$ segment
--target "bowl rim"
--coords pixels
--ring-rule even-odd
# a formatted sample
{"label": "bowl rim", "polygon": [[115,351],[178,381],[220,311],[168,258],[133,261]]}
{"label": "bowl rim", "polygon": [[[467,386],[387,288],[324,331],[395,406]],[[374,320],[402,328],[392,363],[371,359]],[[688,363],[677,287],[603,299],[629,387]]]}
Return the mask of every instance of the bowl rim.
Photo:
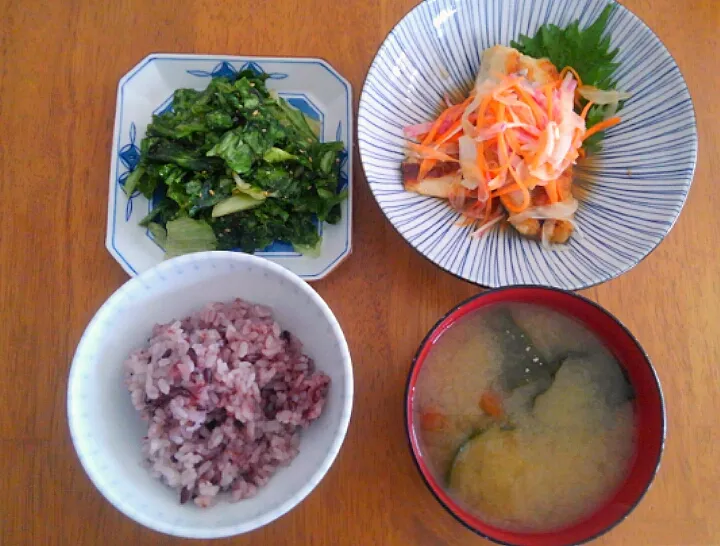
{"label": "bowl rim", "polygon": [[[356,146],[355,128],[356,124],[353,99],[353,87],[350,81],[325,58],[318,56],[243,55],[200,53],[179,53],[155,51],[149,53],[141,58],[119,77],[116,86],[114,116],[111,147],[111,158],[108,174],[109,182],[107,211],[105,220],[104,245],[107,251],[129,276],[133,277],[139,274],[131,259],[126,257],[127,251],[117,248],[115,218],[118,207],[118,156],[120,133],[122,87],[153,61],[174,60],[183,62],[202,61],[215,61],[229,63],[289,63],[301,66],[314,63],[320,65],[339,81],[347,98],[342,102],[347,128],[346,160],[347,164],[347,214],[343,216],[339,224],[345,226],[344,248],[335,254],[321,270],[297,275],[306,281],[312,282],[324,279],[341,266],[353,253],[353,238],[354,150]],[[272,255],[259,256],[273,261]],[[287,268],[293,268],[291,263],[282,265]],[[286,257],[278,255],[279,260]],[[307,88],[302,91],[307,93]]]}
{"label": "bowl rim", "polygon": [[[597,303],[586,297],[571,291],[553,287],[524,284],[500,287],[481,292],[462,300],[438,319],[423,338],[412,360],[407,376],[403,401],[404,425],[408,446],[413,462],[425,485],[437,501],[452,517],[466,528],[487,540],[503,546],[525,546],[519,542],[508,542],[497,538],[472,526],[458,515],[465,510],[450,500],[449,504],[437,494],[442,488],[426,471],[421,463],[422,458],[413,441],[414,434],[410,422],[413,396],[412,392],[415,382],[413,378],[417,367],[422,365],[421,353],[445,321],[460,313],[463,309],[474,302],[487,296],[503,292],[514,292],[520,290],[530,290],[540,292],[553,292],[575,300],[584,305],[595,308],[615,323],[635,346],[654,380],[654,387],[659,397],[660,403],[661,439],[656,459],[653,464],[653,470],[642,490],[632,504],[627,507],[623,514],[606,527],[579,542],[559,543],[555,546],[578,546],[592,541],[609,532],[625,520],[630,515],[643,499],[652,485],[659,470],[665,447],[667,432],[667,414],[666,405],[659,377],[648,355],[637,339],[617,317]],[[545,535],[552,536],[555,531],[548,531]],[[516,535],[524,535],[520,531]]]}
{"label": "bowl rim", "polygon": [[[698,159],[699,143],[696,108],[689,88],[675,57],[655,31],[643,19],[617,0],[607,0],[608,5],[613,4],[615,8],[628,13],[649,30],[669,56],[677,70],[690,102],[694,140],[692,148],[693,156],[691,171],[687,190],[684,194],[677,213],[656,243],[643,255],[608,277],[564,288],[552,286],[561,290],[582,290],[594,287],[613,280],[629,272],[651,255],[668,236],[677,223],[684,208],[693,185]],[[358,136],[357,145],[360,167],[375,202],[386,220],[405,243],[430,263],[458,279],[481,288],[491,290],[514,286],[546,286],[542,284],[530,285],[523,283],[492,286],[466,277],[436,262],[413,244],[388,217],[371,185],[365,166],[365,145]],[[383,47],[392,34],[414,13],[426,9],[426,5],[439,3],[439,0],[422,0],[399,19],[386,34],[376,52],[363,81],[358,102],[356,129],[358,132],[363,119],[366,117],[365,111],[367,107],[366,90],[370,73],[375,67]],[[453,0],[458,2],[463,0]]]}
{"label": "bowl rim", "polygon": [[[66,400],[67,421],[73,448],[86,474],[103,497],[119,511],[135,522],[160,533],[185,538],[207,539],[228,537],[246,533],[268,524],[284,515],[302,502],[320,483],[336,460],[347,433],[351,416],[354,397],[354,376],[351,356],[345,335],[330,307],[312,287],[293,272],[265,258],[243,253],[227,251],[206,251],[184,255],[163,261],[142,273],[127,280],[101,305],[84,330],[74,354],[69,373]],[[333,336],[337,339],[342,356],[345,395],[342,402],[339,428],[334,431],[332,440],[321,464],[313,469],[304,485],[300,488],[283,503],[243,523],[213,528],[202,528],[159,522],[141,511],[123,503],[106,482],[102,472],[88,461],[94,453],[81,438],[81,426],[79,422],[79,398],[75,396],[82,367],[81,360],[89,342],[91,330],[101,327],[105,315],[111,314],[119,301],[135,286],[143,286],[146,278],[167,272],[179,265],[189,266],[194,263],[213,260],[226,261],[230,263],[250,264],[255,268],[267,270],[280,275],[291,287],[300,289],[319,308],[331,326]],[[149,474],[147,480],[155,480]]]}

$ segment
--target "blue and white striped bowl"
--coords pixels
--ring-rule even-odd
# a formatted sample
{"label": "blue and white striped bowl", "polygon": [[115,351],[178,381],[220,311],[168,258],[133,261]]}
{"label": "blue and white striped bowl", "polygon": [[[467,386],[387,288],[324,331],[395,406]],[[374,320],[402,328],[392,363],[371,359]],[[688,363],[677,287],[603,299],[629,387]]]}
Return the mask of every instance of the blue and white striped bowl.
{"label": "blue and white striped bowl", "polygon": [[427,0],[416,7],[395,26],[379,49],[363,86],[358,117],[359,149],[364,170],[376,200],[391,223],[414,248],[443,269],[473,283],[489,287],[522,284],[548,285],[565,289],[582,289],[611,279],[634,267],[662,241],[676,220],[684,204],[693,177],[697,153],[697,131],[690,93],[675,62],[657,36],[638,18],[619,4],[607,24],[613,46],[619,48],[618,88],[633,93],[620,114],[624,122],[607,131],[603,151],[577,169],[577,195],[580,205],[576,217],[582,236],[573,237],[566,252],[545,251],[538,242],[521,238],[514,230],[495,228],[478,240],[469,237],[472,228],[455,226],[459,216],[445,201],[405,192],[399,167],[404,157],[403,127],[435,119],[444,93],[468,92],[478,70],[483,49],[499,44],[508,45],[521,34],[533,35],[540,25],[550,22],[563,26],[579,18],[582,28],[595,20],[609,0]]}

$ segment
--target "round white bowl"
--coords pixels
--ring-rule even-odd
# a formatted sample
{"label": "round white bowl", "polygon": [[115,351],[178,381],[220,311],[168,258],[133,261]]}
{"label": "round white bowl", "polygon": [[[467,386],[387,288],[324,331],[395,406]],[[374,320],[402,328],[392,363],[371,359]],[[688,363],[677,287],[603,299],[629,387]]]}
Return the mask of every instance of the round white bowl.
{"label": "round white bowl", "polygon": [[[263,258],[233,252],[202,252],[165,261],[127,282],[106,301],[89,324],[77,348],[70,372],[67,401],[69,426],[76,451],[85,470],[100,492],[118,509],[136,522],[163,533],[190,538],[211,538],[231,536],[258,528],[280,517],[301,502],[322,479],[338,454],[349,424],[353,397],[353,379],[351,359],[344,335],[331,310],[316,292],[295,274]],[[253,498],[234,503],[223,501],[208,509],[199,508],[190,503],[180,505],[175,491],[151,476],[142,464],[141,441],[148,429],[133,406],[123,379],[123,363],[131,351],[146,342],[153,325],[183,317],[211,302],[231,300],[238,297],[272,307],[276,320],[301,340],[305,350],[331,379],[327,402],[321,417],[303,432],[299,454],[288,467],[281,468],[264,488]]]}

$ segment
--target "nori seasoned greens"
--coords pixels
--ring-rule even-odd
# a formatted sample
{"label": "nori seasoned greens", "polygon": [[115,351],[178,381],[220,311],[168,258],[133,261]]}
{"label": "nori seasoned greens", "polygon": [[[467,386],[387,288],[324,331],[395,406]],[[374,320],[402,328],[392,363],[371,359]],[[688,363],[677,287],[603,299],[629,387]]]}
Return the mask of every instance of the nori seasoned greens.
{"label": "nori seasoned greens", "polygon": [[[214,77],[205,90],[178,89],[174,94],[171,110],[154,116],[141,145],[141,156],[137,167],[127,178],[124,189],[128,196],[136,190],[157,203],[150,214],[141,221],[172,254],[208,249],[240,249],[249,253],[263,248],[275,241],[288,242],[301,252],[311,254],[320,244],[317,222],[338,223],[341,215],[340,204],[347,196],[347,190],[339,188],[341,161],[345,151],[343,142],[320,142],[312,126],[313,121],[265,87],[266,75],[244,70],[232,78]],[[209,225],[215,238],[207,237]],[[204,233],[201,244],[197,238],[197,233]]]}

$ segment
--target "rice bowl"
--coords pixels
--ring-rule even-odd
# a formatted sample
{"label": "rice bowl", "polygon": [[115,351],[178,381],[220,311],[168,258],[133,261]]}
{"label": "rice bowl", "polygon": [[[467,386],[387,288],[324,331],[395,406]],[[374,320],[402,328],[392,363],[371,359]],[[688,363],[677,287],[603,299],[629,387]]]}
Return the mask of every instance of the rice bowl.
{"label": "rice bowl", "polygon": [[[353,392],[352,367],[348,347],[341,329],[331,311],[318,295],[296,275],[262,258],[231,252],[204,252],[169,260],[130,280],[108,299],[89,324],[78,346],[71,369],[68,388],[68,419],[73,443],[82,465],[97,488],[115,507],[140,524],[164,533],[187,538],[211,538],[231,536],[258,528],[276,519],[301,502],[318,484],[336,458],[347,430],[352,406]],[[151,476],[141,447],[149,425],[140,418],[124,383],[124,363],[133,350],[146,344],[154,326],[186,317],[213,302],[227,302],[239,297],[273,309],[273,319],[304,343],[302,353],[313,359],[331,383],[322,413],[315,424],[302,431],[301,449],[288,466],[282,466],[256,495],[241,502],[219,502],[210,509],[199,508],[193,502],[179,503],[178,492]]]}

